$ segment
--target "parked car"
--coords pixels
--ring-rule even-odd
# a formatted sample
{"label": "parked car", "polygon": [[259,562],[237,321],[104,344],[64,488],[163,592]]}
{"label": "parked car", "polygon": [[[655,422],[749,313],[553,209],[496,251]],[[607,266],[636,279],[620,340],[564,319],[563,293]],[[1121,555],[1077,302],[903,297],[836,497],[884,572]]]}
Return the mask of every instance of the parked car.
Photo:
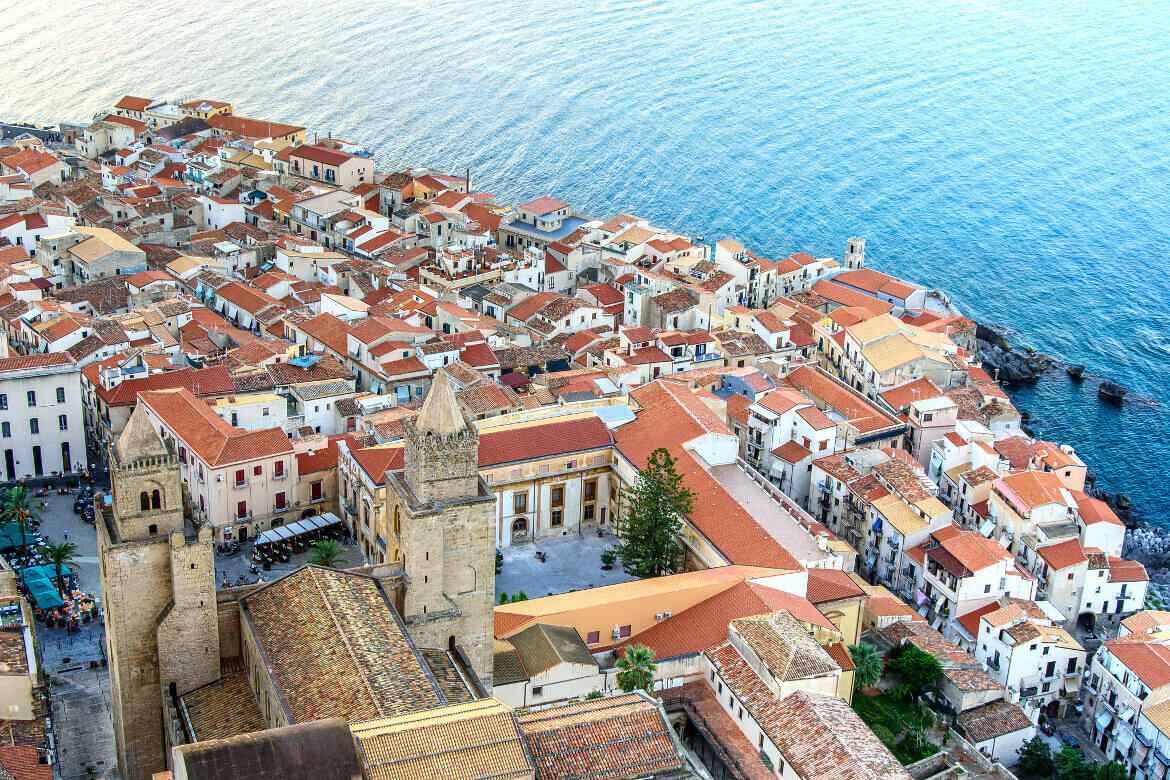
{"label": "parked car", "polygon": [[1061,736],[1061,741],[1065,744],[1075,747],[1079,747],[1078,743],[1074,735],[1066,733]]}

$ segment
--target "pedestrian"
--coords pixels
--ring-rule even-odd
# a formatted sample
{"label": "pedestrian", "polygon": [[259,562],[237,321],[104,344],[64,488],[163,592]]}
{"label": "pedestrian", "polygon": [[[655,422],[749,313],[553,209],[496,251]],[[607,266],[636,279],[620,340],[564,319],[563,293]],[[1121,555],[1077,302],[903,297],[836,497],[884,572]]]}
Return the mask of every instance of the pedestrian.
{"label": "pedestrian", "polygon": [[68,530],[64,528],[63,532],[63,536],[66,541],[68,540]]}

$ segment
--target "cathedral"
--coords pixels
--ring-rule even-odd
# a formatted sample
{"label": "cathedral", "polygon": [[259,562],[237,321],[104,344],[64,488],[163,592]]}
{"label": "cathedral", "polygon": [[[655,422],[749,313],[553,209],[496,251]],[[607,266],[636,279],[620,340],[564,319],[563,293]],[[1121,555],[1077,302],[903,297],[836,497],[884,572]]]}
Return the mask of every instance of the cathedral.
{"label": "cathedral", "polygon": [[97,534],[118,763],[124,777],[136,780],[165,769],[176,746],[335,717],[354,722],[482,698],[491,694],[495,557],[495,496],[478,475],[479,436],[474,421],[462,411],[445,374],[439,371],[416,420],[407,424],[403,469],[388,473],[387,505],[379,508],[392,521],[401,560],[342,572],[305,565],[269,583],[217,591],[210,528],[196,528],[184,512],[184,495],[174,443],[161,438],[142,405],[136,408],[121,437],[110,447],[111,495],[97,495]]}

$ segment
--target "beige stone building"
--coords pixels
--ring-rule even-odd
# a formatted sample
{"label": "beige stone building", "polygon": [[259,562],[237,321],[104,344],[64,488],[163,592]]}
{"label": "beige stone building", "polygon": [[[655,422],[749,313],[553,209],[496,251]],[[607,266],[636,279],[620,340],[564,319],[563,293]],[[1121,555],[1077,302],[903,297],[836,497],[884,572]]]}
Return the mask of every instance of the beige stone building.
{"label": "beige stone building", "polygon": [[132,780],[147,778],[166,764],[166,701],[172,691],[189,689],[210,682],[220,676],[220,653],[214,584],[214,559],[209,526],[196,531],[184,519],[179,463],[174,449],[163,443],[140,405],[119,440],[109,450],[112,494],[96,496],[96,509],[99,562],[117,758],[122,777]]}

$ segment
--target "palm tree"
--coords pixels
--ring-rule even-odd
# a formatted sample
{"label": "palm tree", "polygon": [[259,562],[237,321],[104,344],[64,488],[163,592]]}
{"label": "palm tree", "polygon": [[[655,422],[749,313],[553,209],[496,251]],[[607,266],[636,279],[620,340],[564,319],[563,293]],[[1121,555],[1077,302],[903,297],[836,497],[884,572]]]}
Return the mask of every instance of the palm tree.
{"label": "palm tree", "polygon": [[333,568],[342,557],[344,553],[342,546],[336,541],[332,539],[322,539],[315,543],[308,561],[311,564],[322,566],[328,568]]}
{"label": "palm tree", "polygon": [[64,598],[66,595],[63,582],[63,568],[73,562],[77,552],[77,546],[73,543],[68,541],[59,543],[48,542],[42,545],[41,550],[50,563],[54,564],[57,584],[60,595]]}
{"label": "palm tree", "polygon": [[21,530],[22,548],[27,546],[27,530],[31,521],[40,519],[32,494],[23,486],[16,486],[7,490],[3,497],[3,504],[0,514],[7,522],[17,522]]}
{"label": "palm tree", "polygon": [[861,644],[847,648],[855,665],[854,690],[861,690],[875,686],[881,678],[884,671],[884,663],[881,653],[875,646],[868,644]]}
{"label": "palm tree", "polygon": [[618,686],[627,694],[637,690],[649,691],[653,684],[653,676],[657,668],[653,661],[653,653],[649,648],[639,645],[631,645],[626,648],[625,655],[617,660],[616,665],[620,670],[616,678]]}

